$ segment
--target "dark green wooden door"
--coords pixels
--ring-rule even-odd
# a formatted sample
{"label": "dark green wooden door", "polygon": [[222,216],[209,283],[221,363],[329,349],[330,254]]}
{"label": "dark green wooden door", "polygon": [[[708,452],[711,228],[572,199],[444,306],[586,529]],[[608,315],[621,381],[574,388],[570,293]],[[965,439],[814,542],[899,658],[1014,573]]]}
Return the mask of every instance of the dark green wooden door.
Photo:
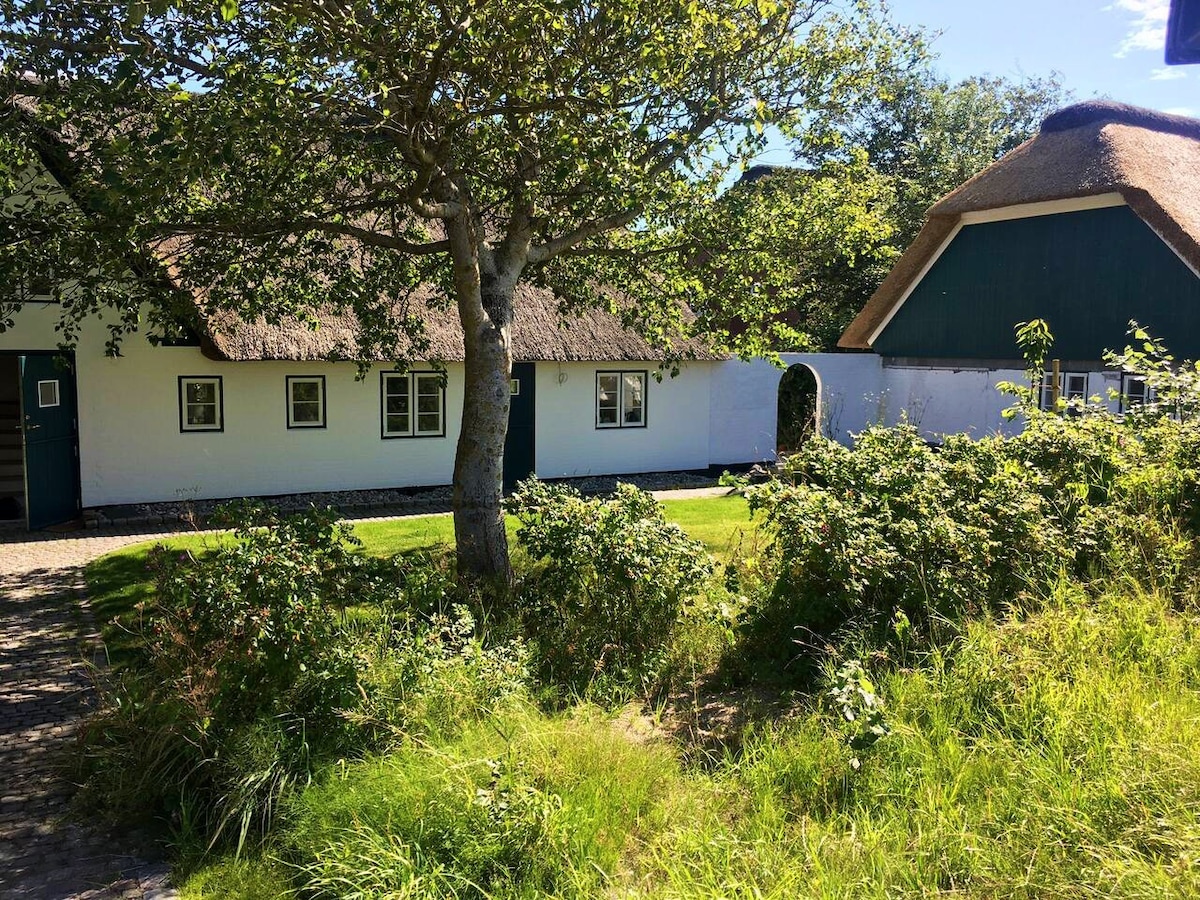
{"label": "dark green wooden door", "polygon": [[38,529],[74,519],[79,511],[79,474],[76,451],[77,445],[75,379],[72,359],[58,355],[40,354],[21,357],[22,404],[27,495],[28,522],[30,529]]}
{"label": "dark green wooden door", "polygon": [[513,363],[510,413],[503,462],[503,482],[505,491],[511,491],[516,483],[532,474],[535,466],[535,363]]}

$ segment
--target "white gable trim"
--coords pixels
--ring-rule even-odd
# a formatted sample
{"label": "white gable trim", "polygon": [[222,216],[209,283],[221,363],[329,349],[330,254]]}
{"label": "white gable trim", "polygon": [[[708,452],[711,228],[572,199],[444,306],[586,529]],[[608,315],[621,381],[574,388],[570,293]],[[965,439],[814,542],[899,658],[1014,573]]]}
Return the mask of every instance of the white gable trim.
{"label": "white gable trim", "polygon": [[1126,205],[1124,197],[1115,191],[1103,194],[1024,204],[963,213],[960,217],[961,224],[977,224],[1033,217],[1114,207]]}
{"label": "white gable trim", "polygon": [[869,336],[867,345],[872,346],[878,337],[886,328],[964,226],[1113,207],[1127,205],[1121,193],[1111,192],[1098,195],[1017,205],[964,213],[960,217],[953,229],[910,283],[896,303]]}
{"label": "white gable trim", "polygon": [[963,227],[963,223],[960,219],[917,275],[910,283],[897,302],[889,311],[881,322],[868,337],[868,345],[873,347],[877,338],[888,326],[892,320],[919,284],[925,277],[947,248],[957,236]]}

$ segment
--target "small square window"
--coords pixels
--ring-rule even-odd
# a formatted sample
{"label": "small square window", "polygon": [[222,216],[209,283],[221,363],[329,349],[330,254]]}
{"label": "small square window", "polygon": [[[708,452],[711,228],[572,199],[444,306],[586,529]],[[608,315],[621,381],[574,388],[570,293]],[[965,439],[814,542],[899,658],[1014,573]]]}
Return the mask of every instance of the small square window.
{"label": "small square window", "polygon": [[419,372],[411,373],[385,372],[381,375],[381,404],[382,438],[407,437],[440,437],[445,435],[444,420],[445,392],[443,375],[435,372]]}
{"label": "small square window", "polygon": [[325,380],[324,376],[286,376],[287,396],[287,425],[289,429],[326,428]]}
{"label": "small square window", "polygon": [[520,380],[516,378],[510,378],[510,396],[520,396]]}
{"label": "small square window", "polygon": [[1154,390],[1147,385],[1144,376],[1135,374],[1125,373],[1121,377],[1120,406],[1120,412],[1124,413],[1154,401]]}
{"label": "small square window", "polygon": [[182,432],[213,431],[223,431],[223,401],[222,380],[221,376],[181,376],[179,380],[180,428]]}
{"label": "small square window", "polygon": [[646,393],[647,372],[634,372],[598,372],[596,378],[596,428],[646,427]]}
{"label": "small square window", "polygon": [[58,380],[46,380],[37,382],[37,388],[38,404],[39,408],[48,408],[60,406],[60,386]]}

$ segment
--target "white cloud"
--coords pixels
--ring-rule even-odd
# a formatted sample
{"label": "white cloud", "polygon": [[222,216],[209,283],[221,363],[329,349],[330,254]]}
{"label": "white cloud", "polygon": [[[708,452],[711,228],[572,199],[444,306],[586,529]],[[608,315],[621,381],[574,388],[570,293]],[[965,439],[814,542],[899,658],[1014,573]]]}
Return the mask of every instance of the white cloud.
{"label": "white cloud", "polygon": [[1128,13],[1132,17],[1125,36],[1115,55],[1119,57],[1123,57],[1134,51],[1148,50],[1162,52],[1165,46],[1166,26],[1169,15],[1170,0],[1116,0],[1107,10],[1118,10]]}
{"label": "white cloud", "polygon": [[1156,81],[1162,81],[1182,79],[1187,77],[1187,73],[1182,67],[1165,67],[1151,70],[1150,79]]}
{"label": "white cloud", "polygon": [[1163,111],[1170,114],[1188,117],[1196,117],[1197,111],[1191,107],[1172,107],[1164,110]]}

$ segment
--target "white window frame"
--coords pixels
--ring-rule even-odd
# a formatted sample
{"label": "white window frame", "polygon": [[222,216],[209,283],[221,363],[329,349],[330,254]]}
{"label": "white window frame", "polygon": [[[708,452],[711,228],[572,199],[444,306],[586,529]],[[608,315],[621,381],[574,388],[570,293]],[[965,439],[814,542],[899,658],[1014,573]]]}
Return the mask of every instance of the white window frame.
{"label": "white window frame", "polygon": [[[1086,403],[1087,397],[1088,377],[1089,373],[1077,371],[1061,371],[1059,375],[1058,397],[1069,402],[1073,400],[1080,399]],[[1043,377],[1039,394],[1039,408],[1043,410],[1051,410],[1051,404],[1053,375],[1052,371],[1045,371]],[[1071,390],[1072,379],[1081,379],[1082,387],[1077,390]]]}
{"label": "white window frame", "polygon": [[[437,371],[385,371],[381,373],[380,390],[381,439],[403,438],[433,438],[445,436],[445,376]],[[408,427],[404,430],[388,430],[388,398],[402,396],[407,398],[407,413]],[[421,419],[436,414],[430,410],[420,410],[420,399],[437,396],[437,428],[422,427]],[[403,386],[403,390],[389,391],[391,385]],[[436,391],[429,391],[428,386],[436,383]]]}
{"label": "white window frame", "polygon": [[[648,370],[600,370],[596,372],[594,407],[596,429],[639,428],[646,428],[648,420],[647,404]],[[605,377],[617,377],[617,401],[616,405],[617,421],[605,423],[601,421],[601,380]],[[641,389],[640,420],[636,422],[625,422],[625,398],[627,377],[640,379]]]}
{"label": "white window frame", "polygon": [[[38,407],[43,409],[59,407],[61,403],[60,381],[56,379],[51,380],[39,380],[37,383],[37,391]],[[53,402],[44,402],[42,391],[43,391],[43,386],[52,386],[53,398]]]}
{"label": "white window frame", "polygon": [[[321,429],[326,428],[326,398],[325,375],[312,375],[298,376],[285,376],[287,407],[286,411],[288,430]],[[297,421],[295,414],[296,403],[310,404],[315,402],[318,406],[319,413],[317,421]],[[296,400],[292,389],[298,384],[316,384],[318,392],[317,400]]]}
{"label": "white window frame", "polygon": [[[224,432],[223,395],[223,376],[179,376],[178,381],[179,416],[180,432],[185,433],[208,432]],[[193,384],[210,384],[215,386],[215,401],[211,404],[206,403],[202,404],[189,403],[187,396],[187,387]],[[213,405],[215,409],[215,422],[211,424],[188,424],[187,407]]]}
{"label": "white window frame", "polygon": [[[1155,402],[1157,398],[1155,390],[1146,383],[1145,376],[1126,372],[1121,373],[1119,400],[1119,413],[1124,414],[1130,412],[1131,408]],[[1136,383],[1142,385],[1142,395],[1140,399],[1134,402],[1130,402],[1129,385]]]}

